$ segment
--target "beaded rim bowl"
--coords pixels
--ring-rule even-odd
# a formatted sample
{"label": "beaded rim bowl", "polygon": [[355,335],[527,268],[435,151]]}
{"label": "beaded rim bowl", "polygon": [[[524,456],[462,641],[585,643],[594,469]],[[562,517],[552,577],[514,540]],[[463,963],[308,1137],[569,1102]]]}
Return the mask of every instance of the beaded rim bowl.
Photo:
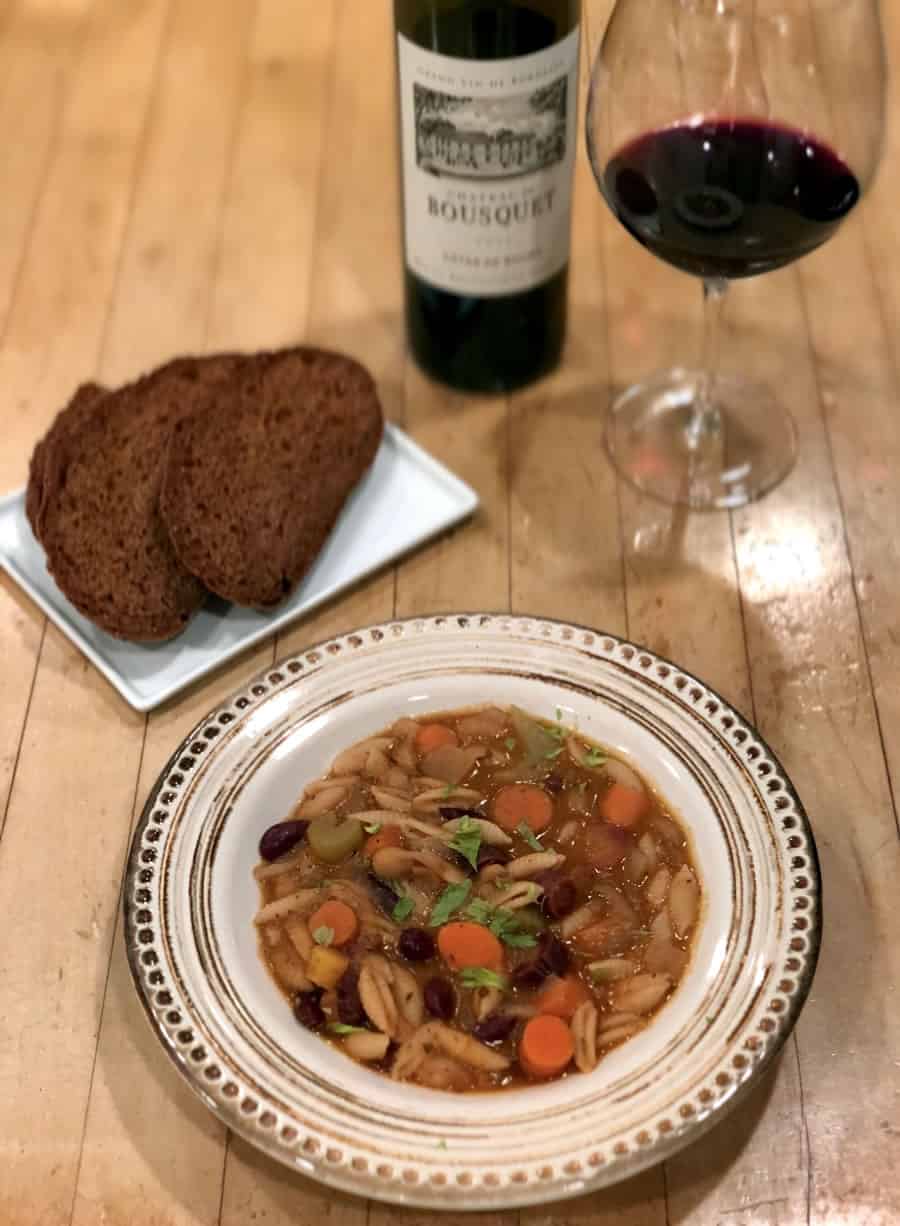
{"label": "beaded rim bowl", "polygon": [[[328,1185],[389,1202],[461,1210],[522,1206],[574,1196],[618,1181],[666,1158],[702,1134],[754,1083],[782,1046],[808,993],[821,941],[821,889],[816,849],[806,816],[785,771],[755,730],[713,691],[669,661],[611,635],[550,620],[469,613],[389,622],[335,638],[268,668],[202,720],[178,748],[151,791],[132,843],[124,896],[126,947],[135,985],[155,1034],[186,1080],[224,1124],[279,1161]],[[323,772],[336,752],[404,715],[481,703],[515,703],[550,719],[559,707],[564,718],[641,768],[676,812],[690,836],[704,891],[704,906],[689,968],[672,998],[645,1030],[606,1056],[594,1072],[527,1089],[460,1096],[398,1084],[351,1061],[298,1024],[259,960],[252,920],[259,899],[252,873],[261,831],[287,814],[305,783]]]}

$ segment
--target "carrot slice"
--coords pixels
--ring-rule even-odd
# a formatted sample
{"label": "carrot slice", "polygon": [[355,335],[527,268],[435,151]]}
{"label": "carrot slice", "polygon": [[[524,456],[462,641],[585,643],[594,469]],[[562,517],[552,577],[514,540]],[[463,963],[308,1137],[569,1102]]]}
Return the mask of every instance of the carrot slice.
{"label": "carrot slice", "polygon": [[499,972],[504,966],[503,948],[497,937],[485,927],[474,922],[456,921],[441,927],[438,936],[438,947],[441,955],[451,969],[458,970],[470,967],[481,967]]}
{"label": "carrot slice", "polygon": [[416,735],[416,746],[420,753],[425,754],[443,746],[458,744],[458,738],[455,732],[447,726],[439,723],[421,725]]}
{"label": "carrot slice", "polygon": [[524,1029],[519,1043],[518,1056],[520,1065],[528,1075],[537,1078],[548,1078],[562,1074],[574,1055],[574,1045],[570,1028],[561,1018],[551,1015],[540,1015],[530,1019]]}
{"label": "carrot slice", "polygon": [[553,801],[549,794],[540,787],[530,784],[513,784],[502,787],[495,796],[493,804],[493,813],[496,824],[506,831],[513,832],[524,821],[534,834],[541,833],[547,829],[553,819]]}
{"label": "carrot slice", "polygon": [[600,802],[600,815],[607,821],[617,826],[627,829],[634,827],[646,813],[650,801],[645,791],[614,782],[605,793]]}
{"label": "carrot slice", "polygon": [[552,1015],[569,1020],[581,1004],[591,999],[591,993],[577,976],[571,974],[564,977],[550,980],[537,997],[536,1004],[540,1014]]}
{"label": "carrot slice", "polygon": [[359,928],[359,920],[354,910],[347,904],[339,900],[331,899],[322,904],[309,918],[308,925],[310,932],[314,935],[318,929],[330,929],[333,934],[330,944],[336,947],[347,944],[355,938]]}
{"label": "carrot slice", "polygon": [[390,847],[399,847],[403,845],[403,834],[401,828],[395,825],[386,825],[366,840],[363,849],[363,854],[365,858],[370,860],[380,850]]}

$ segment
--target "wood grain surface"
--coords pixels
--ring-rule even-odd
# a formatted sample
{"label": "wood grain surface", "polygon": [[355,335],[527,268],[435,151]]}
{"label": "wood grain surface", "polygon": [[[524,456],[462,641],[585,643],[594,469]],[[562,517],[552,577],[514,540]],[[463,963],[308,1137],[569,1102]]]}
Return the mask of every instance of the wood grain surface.
{"label": "wood grain surface", "polygon": [[[900,324],[900,93],[891,93],[885,162],[870,198],[835,240],[802,264],[739,286],[729,312],[728,363],[763,372],[795,414],[801,457],[789,480],[761,503],[731,515],[692,516],[646,501],[616,480],[600,445],[611,390],[697,353],[700,320],[696,285],[640,250],[601,204],[582,152],[577,167],[570,336],[564,366],[551,378],[510,398],[462,398],[427,381],[405,358],[390,2],[386,0],[0,0],[0,137],[5,169],[0,225],[0,494],[23,484],[32,447],[79,380],[124,381],[175,353],[309,341],[350,350],[375,372],[388,415],[478,490],[483,508],[476,518],[146,717],[135,714],[6,577],[0,586],[0,1226],[438,1226],[459,1216],[400,1211],[339,1195],[285,1171],[228,1134],[181,1083],[144,1023],[124,962],[119,911],[123,868],[133,819],[172,748],[205,711],[266,662],[342,629],[393,616],[478,607],[568,618],[630,636],[700,674],[756,722],[792,775],[811,815],[825,873],[826,933],[813,994],[776,1068],[740,1109],[691,1149],[625,1185],[558,1206],[472,1217],[483,1226],[885,1226],[900,1222],[900,846],[895,798],[900,788]],[[586,54],[598,44],[612,0],[586,0]],[[889,57],[900,63],[900,7],[882,6]]]}

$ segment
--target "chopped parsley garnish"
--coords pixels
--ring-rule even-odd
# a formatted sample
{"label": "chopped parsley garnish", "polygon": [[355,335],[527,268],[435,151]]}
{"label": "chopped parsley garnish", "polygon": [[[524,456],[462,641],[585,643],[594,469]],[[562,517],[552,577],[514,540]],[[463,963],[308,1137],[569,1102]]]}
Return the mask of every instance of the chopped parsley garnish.
{"label": "chopped parsley garnish", "polygon": [[516,913],[508,909],[491,907],[484,899],[474,899],[465,910],[464,914],[467,918],[488,928],[499,939],[512,948],[533,948],[536,944],[536,938],[529,932],[523,930]]}
{"label": "chopped parsley garnish", "polygon": [[465,913],[466,917],[485,926],[489,925],[491,917],[495,910],[483,899],[475,898],[466,908]]}
{"label": "chopped parsley garnish", "polygon": [[558,746],[558,747],[548,752],[544,755],[544,758],[552,761],[557,759],[563,753],[563,746]]}
{"label": "chopped parsley garnish", "polygon": [[563,713],[561,708],[557,706],[555,710],[555,714],[557,723],[560,724],[562,723]]}
{"label": "chopped parsley garnish", "polygon": [[335,936],[334,929],[327,926],[320,926],[313,931],[313,939],[315,943],[321,946],[328,946],[332,944]]}
{"label": "chopped parsley garnish", "polygon": [[429,927],[439,927],[448,921],[451,915],[455,913],[466,901],[471,889],[471,882],[467,881],[447,886],[439,897],[432,911],[429,921]]}
{"label": "chopped parsley garnish", "polygon": [[367,834],[372,835],[377,834],[382,828],[382,823],[372,823],[370,824],[365,824],[364,829]]}
{"label": "chopped parsley garnish", "polygon": [[603,765],[607,760],[607,756],[598,747],[591,747],[586,752],[583,759],[583,764],[591,768]]}
{"label": "chopped parsley garnish", "polygon": [[520,949],[536,947],[537,942],[536,938],[530,933],[523,931],[509,931],[503,933],[501,939],[512,948]]}
{"label": "chopped parsley garnish", "polygon": [[528,824],[524,821],[521,821],[516,829],[516,833],[532,848],[536,851],[543,851],[544,849],[542,845],[536,837]]}
{"label": "chopped parsley garnish", "polygon": [[504,744],[507,750],[512,751],[516,748],[517,743],[515,737],[509,737],[505,739]]}
{"label": "chopped parsley garnish", "polygon": [[472,989],[484,987],[502,989],[507,987],[508,981],[506,977],[484,967],[467,967],[460,972],[459,979],[461,986]]}
{"label": "chopped parsley garnish", "polygon": [[347,1024],[339,1022],[330,1022],[328,1026],[329,1031],[337,1035],[347,1035],[357,1033],[362,1033],[366,1032],[366,1028]]}
{"label": "chopped parsley garnish", "polygon": [[447,783],[444,788],[441,795],[441,799],[448,799],[456,790],[456,785],[452,783]]}
{"label": "chopped parsley garnish", "polygon": [[461,818],[449,846],[456,851],[477,871],[478,867],[478,856],[482,840],[482,834],[481,829],[477,822],[470,817],[466,816]]}
{"label": "chopped parsley garnish", "polygon": [[444,1139],[440,1139],[437,1143],[437,1148],[444,1150],[448,1149],[447,1148],[447,1141]]}
{"label": "chopped parsley garnish", "polygon": [[392,919],[396,922],[401,922],[407,919],[414,912],[415,905],[412,899],[407,896],[399,898],[392,912]]}

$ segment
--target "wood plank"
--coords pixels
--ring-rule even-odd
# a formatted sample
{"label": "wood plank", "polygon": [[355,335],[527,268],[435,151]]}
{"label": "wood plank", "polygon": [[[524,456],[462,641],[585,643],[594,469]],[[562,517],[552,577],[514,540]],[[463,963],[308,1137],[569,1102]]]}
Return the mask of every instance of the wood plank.
{"label": "wood plank", "polygon": [[0,841],[3,836],[12,783],[18,760],[45,623],[28,599],[5,573],[0,578],[0,642],[4,650],[3,684],[0,688]]}
{"label": "wood plank", "polygon": [[[99,675],[52,629],[46,637],[13,787],[0,856],[0,898],[7,921],[0,936],[0,994],[5,1002],[0,1021],[0,1129],[4,1175],[0,1183],[0,1219],[12,1226],[39,1220],[49,1226],[68,1221],[109,955],[127,824],[121,817],[132,810],[142,721],[122,704]],[[63,116],[59,143],[43,194],[0,361],[5,392],[11,404],[0,481],[11,483],[26,460],[35,427],[49,416],[82,372],[94,369],[128,203],[128,194],[162,32],[165,4],[140,2],[99,5]],[[48,890],[47,844],[35,837],[35,815],[53,820],[53,847],[61,867]],[[4,652],[14,650],[8,622],[4,627]]]}
{"label": "wood plank", "polygon": [[134,377],[171,356],[206,347],[222,210],[245,79],[246,46],[254,5],[253,0],[230,0],[225,6],[214,6],[193,0],[176,0],[167,50],[162,64],[122,261],[117,301],[105,341],[102,375],[113,384]]}
{"label": "wood plank", "polygon": [[[849,285],[854,280],[853,221],[845,234],[801,270],[790,269],[748,286],[739,299],[747,358],[765,353],[768,376],[796,417],[800,433],[800,459],[793,477],[760,504],[736,515],[736,545],[759,728],[781,755],[809,811],[816,831],[825,883],[827,912],[841,920],[826,924],[822,955],[813,991],[797,1030],[800,1075],[810,1150],[810,1222],[830,1223],[851,1205],[864,1204],[868,1222],[896,1221],[899,1190],[883,1178],[884,1150],[866,1144],[863,1137],[898,1117],[897,1085],[880,1072],[900,1060],[900,1028],[877,984],[896,982],[900,960],[897,944],[877,939],[895,919],[893,883],[900,865],[900,850],[860,628],[829,441],[823,427],[815,367],[810,360],[807,315],[798,288],[817,261],[829,260],[828,274]],[[868,439],[856,410],[830,440],[841,444],[849,468],[864,464]],[[859,302],[849,302],[839,325],[867,346],[869,372],[873,345]],[[831,307],[820,285],[818,294],[807,292],[808,318],[824,319]],[[843,347],[834,332],[822,356],[829,369],[840,364]],[[892,435],[885,420],[884,457],[889,460]]]}
{"label": "wood plank", "polygon": [[900,280],[896,272],[900,255],[900,221],[895,204],[898,176],[897,168],[900,164],[900,127],[896,120],[900,103],[900,88],[897,83],[900,70],[900,18],[895,5],[881,4],[880,8],[889,70],[889,86],[886,113],[885,143],[881,165],[873,186],[871,196],[863,203],[864,225],[868,255],[865,265],[866,275],[874,282],[890,336],[895,339],[900,333]]}
{"label": "wood plank", "polygon": [[58,146],[44,186],[20,276],[20,286],[0,356],[0,374],[7,406],[5,444],[0,454],[0,488],[11,489],[24,483],[31,447],[79,381],[95,373],[130,202],[132,179],[166,3],[162,0],[149,2],[98,0],[72,92],[61,119]]}
{"label": "wood plank", "polygon": [[[569,328],[563,364],[552,377],[512,397],[509,430],[511,601],[513,611],[580,621],[614,633],[625,634],[626,624],[617,479],[603,451],[602,434],[609,382],[604,255],[601,240],[603,209],[583,150],[576,162],[572,232],[578,239],[570,265],[570,305]],[[586,93],[588,72],[582,71],[582,95]]]}
{"label": "wood plank", "polygon": [[[141,718],[127,710],[92,666],[72,649],[53,627],[47,632],[0,852],[0,905],[7,920],[0,935],[0,990],[4,1003],[0,1023],[0,1161],[4,1174],[0,1187],[0,1220],[12,1226],[30,1226],[36,1219],[53,1226],[68,1222],[116,912],[119,878],[131,808],[140,748]],[[48,860],[48,842],[36,836],[36,820],[52,823],[52,862]]]}
{"label": "wood plank", "polygon": [[220,270],[210,320],[210,345],[251,349],[295,344],[307,329],[310,295],[315,287],[312,274],[316,223],[320,208],[319,174],[325,154],[324,131],[331,86],[337,5],[291,0],[259,0],[248,62],[235,154],[225,207],[219,254]]}
{"label": "wood plank", "polygon": [[7,0],[0,10],[0,138],[4,152],[4,207],[0,214],[0,331],[5,327],[16,288],[23,255],[59,130],[60,116],[65,105],[93,0],[73,0],[64,12],[40,11],[23,0]]}
{"label": "wood plank", "polygon": [[[884,164],[873,196],[863,204],[859,217],[813,258],[799,265],[817,367],[818,385],[840,497],[866,648],[866,662],[877,705],[880,733],[892,777],[894,798],[900,788],[900,699],[895,682],[900,669],[900,634],[897,627],[898,572],[900,549],[896,527],[900,513],[900,495],[894,474],[900,453],[900,373],[896,350],[900,329],[900,301],[896,273],[900,256],[900,234],[894,201],[898,185],[896,124],[889,124]],[[884,6],[884,20],[894,61],[900,64],[900,22],[893,6]]]}

